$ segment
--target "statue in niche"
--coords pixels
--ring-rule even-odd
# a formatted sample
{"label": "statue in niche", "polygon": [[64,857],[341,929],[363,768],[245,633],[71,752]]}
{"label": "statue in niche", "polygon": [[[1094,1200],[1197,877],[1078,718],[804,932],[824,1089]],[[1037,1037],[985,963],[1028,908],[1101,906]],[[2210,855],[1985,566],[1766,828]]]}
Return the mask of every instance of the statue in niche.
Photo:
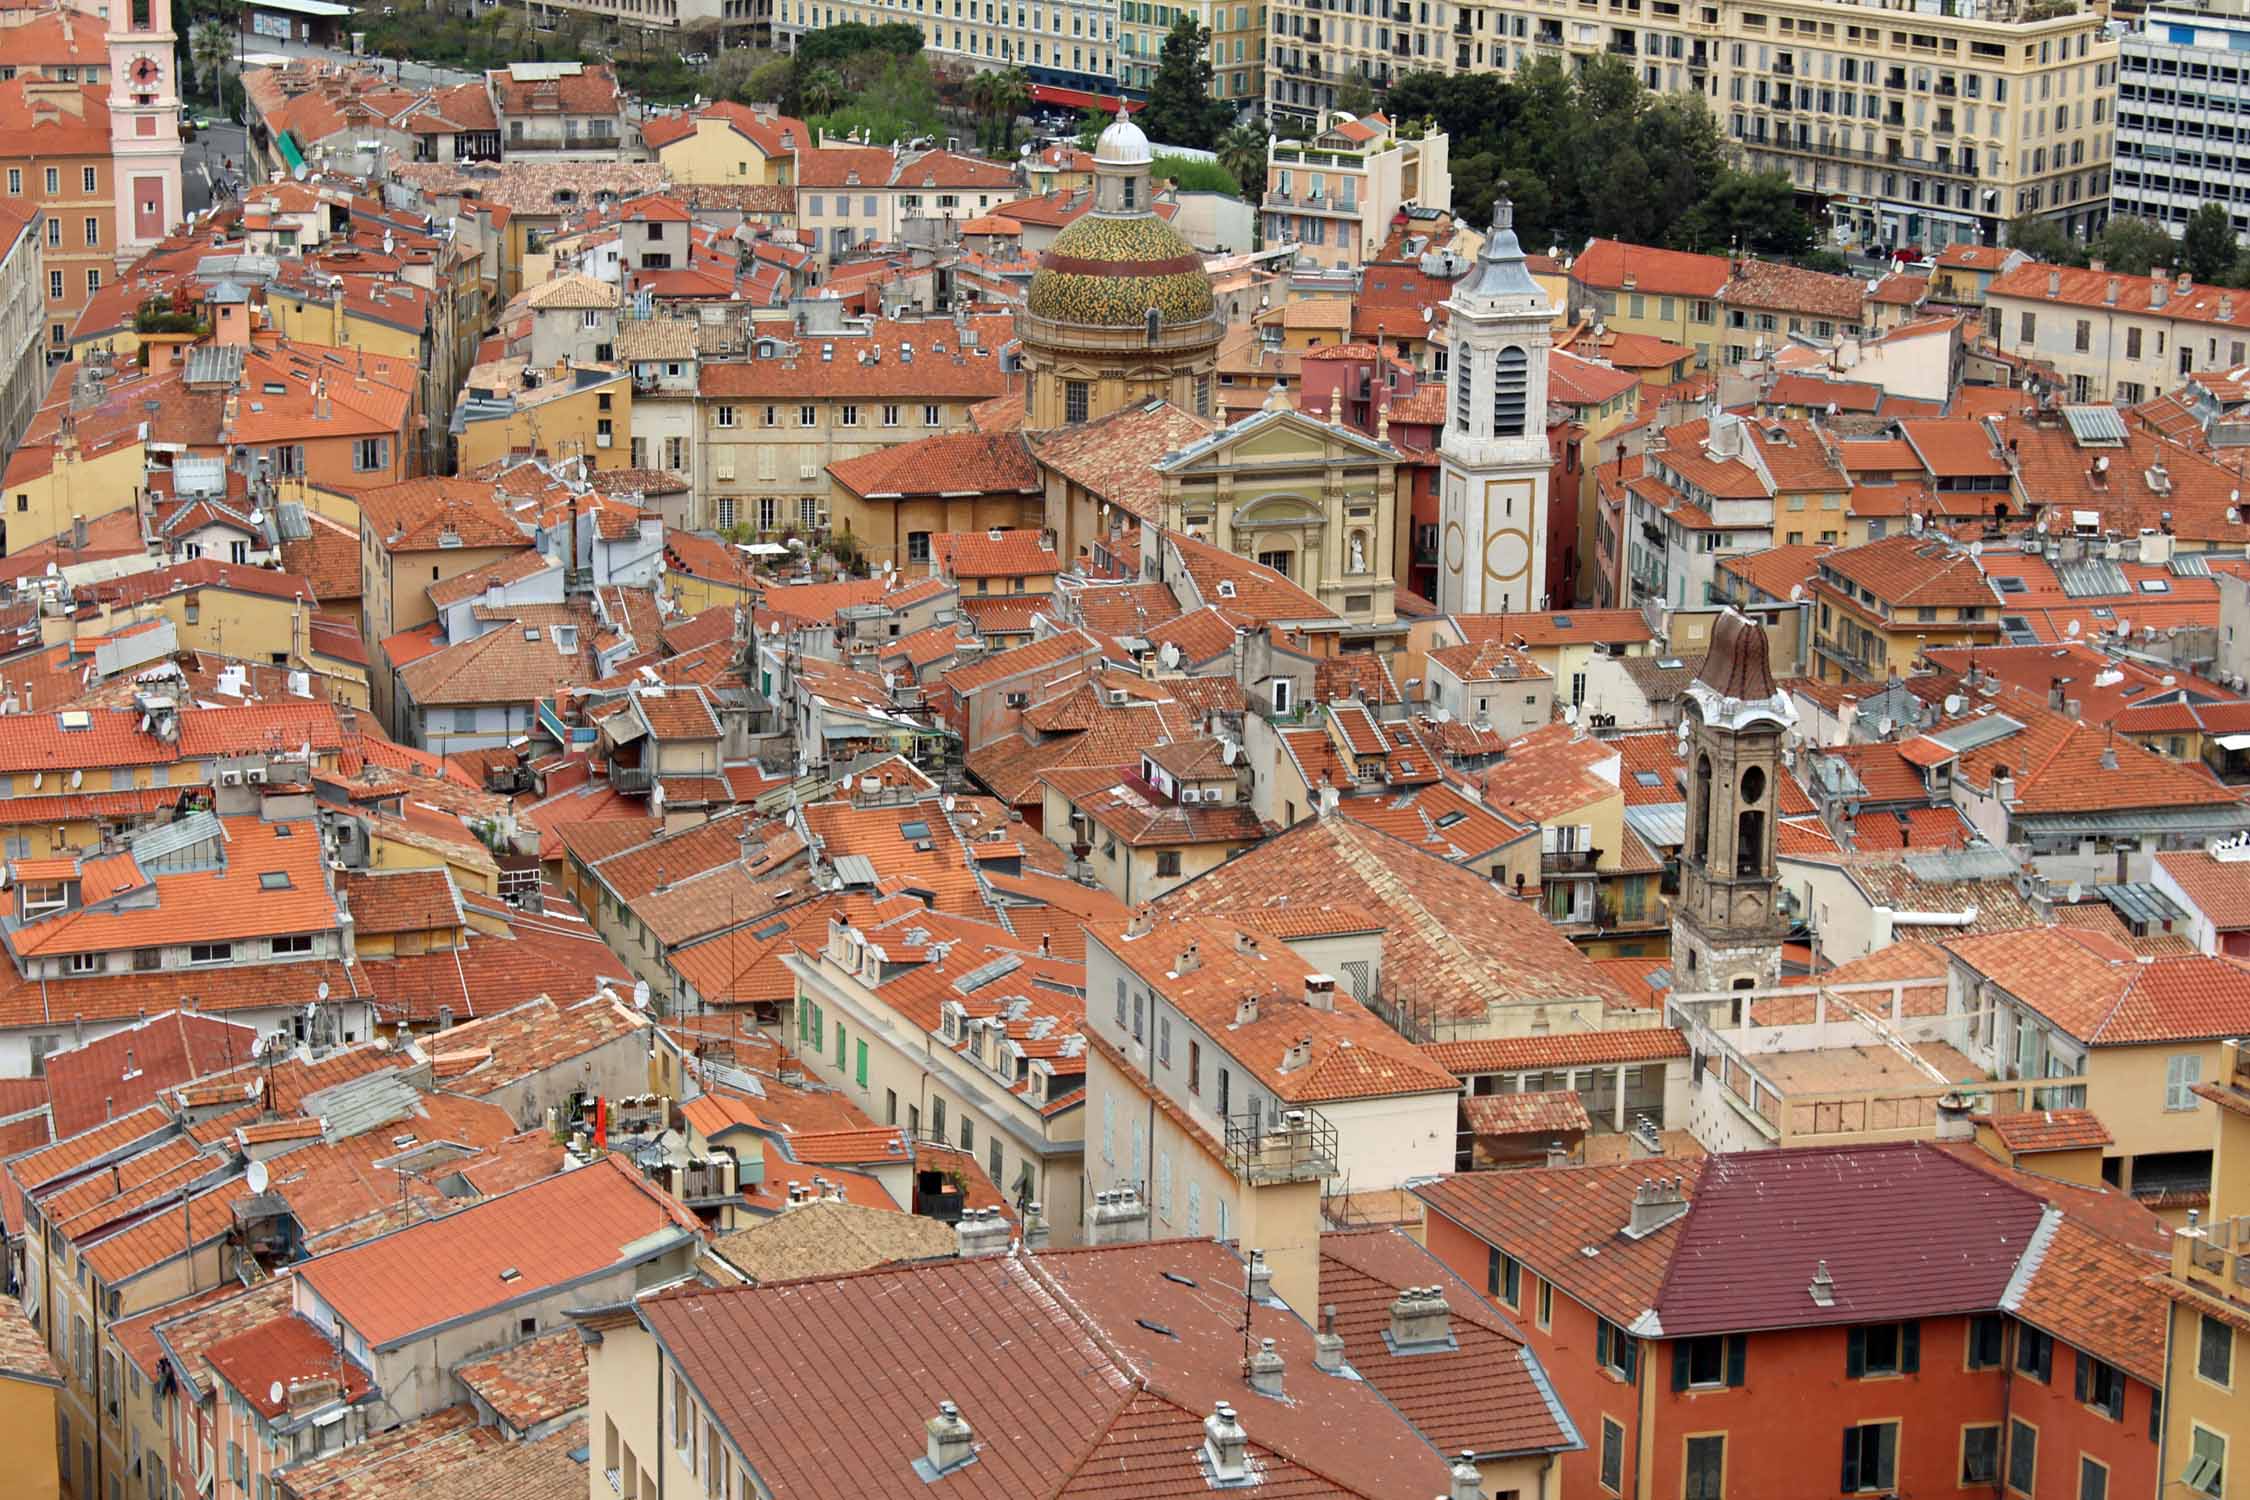
{"label": "statue in niche", "polygon": [[1364,533],[1355,532],[1350,535],[1349,546],[1350,553],[1349,570],[1352,574],[1365,574],[1367,570]]}

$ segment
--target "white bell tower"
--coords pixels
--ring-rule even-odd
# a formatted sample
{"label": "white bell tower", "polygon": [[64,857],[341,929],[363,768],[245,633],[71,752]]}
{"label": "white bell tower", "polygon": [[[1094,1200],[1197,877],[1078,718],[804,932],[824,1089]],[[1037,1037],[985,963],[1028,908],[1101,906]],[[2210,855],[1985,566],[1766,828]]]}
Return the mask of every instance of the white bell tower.
{"label": "white bell tower", "polygon": [[177,47],[170,0],[110,0],[110,29],[106,37],[110,68],[111,168],[116,221],[114,243],[120,268],[138,257],[185,217],[182,183],[183,144],[179,128],[180,101],[175,74]]}
{"label": "white bell tower", "polygon": [[1546,430],[1548,363],[1555,309],[1530,273],[1512,224],[1512,204],[1504,195],[1495,201],[1493,226],[1482,257],[1448,300],[1450,343],[1448,419],[1440,441],[1440,546],[1438,604],[1444,612],[1499,612],[1541,609],[1547,589],[1550,451]]}

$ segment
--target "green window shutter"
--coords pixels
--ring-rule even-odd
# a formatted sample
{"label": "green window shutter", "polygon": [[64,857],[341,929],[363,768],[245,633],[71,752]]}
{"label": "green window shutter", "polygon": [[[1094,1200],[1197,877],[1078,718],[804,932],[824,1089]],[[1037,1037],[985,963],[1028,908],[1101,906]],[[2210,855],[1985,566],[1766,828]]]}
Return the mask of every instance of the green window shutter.
{"label": "green window shutter", "polygon": [[1727,1336],[1726,1349],[1726,1383],[1731,1389],[1745,1385],[1746,1372],[1747,1334],[1735,1334]]}
{"label": "green window shutter", "polygon": [[1910,1320],[1903,1324],[1900,1331],[1901,1369],[1903,1373],[1917,1373],[1919,1366],[1919,1322]]}
{"label": "green window shutter", "polygon": [[[1866,1368],[1865,1333],[1863,1328],[1855,1326],[1848,1330],[1847,1341],[1847,1378],[1864,1378]],[[1847,1484],[1845,1488],[1850,1489],[1853,1485]]]}
{"label": "green window shutter", "polygon": [[846,1034],[844,1025],[840,1019],[835,1025],[835,1041],[836,1063],[840,1070],[845,1064],[846,1056]]}
{"label": "green window shutter", "polygon": [[2089,1384],[2089,1362],[2083,1351],[2074,1351],[2074,1391],[2075,1399],[2082,1403],[2087,1400]]}
{"label": "green window shutter", "polygon": [[1684,1339],[1672,1341],[1672,1390],[1677,1392],[1686,1390],[1690,1382],[1690,1365],[1689,1342]]}
{"label": "green window shutter", "polygon": [[855,1043],[855,1074],[857,1086],[865,1088],[868,1081],[869,1062],[868,1045],[863,1039]]}
{"label": "green window shutter", "polygon": [[1844,1435],[1841,1481],[1841,1490],[1848,1494],[1860,1490],[1859,1431],[1855,1428],[1847,1428]]}

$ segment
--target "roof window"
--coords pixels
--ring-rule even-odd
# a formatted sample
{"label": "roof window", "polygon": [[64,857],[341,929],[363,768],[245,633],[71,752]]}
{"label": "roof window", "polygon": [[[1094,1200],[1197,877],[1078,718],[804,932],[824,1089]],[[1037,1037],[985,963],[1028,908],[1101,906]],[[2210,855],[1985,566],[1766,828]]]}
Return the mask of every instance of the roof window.
{"label": "roof window", "polygon": [[289,872],[283,871],[266,871],[260,873],[259,882],[262,890],[284,890],[294,888]]}

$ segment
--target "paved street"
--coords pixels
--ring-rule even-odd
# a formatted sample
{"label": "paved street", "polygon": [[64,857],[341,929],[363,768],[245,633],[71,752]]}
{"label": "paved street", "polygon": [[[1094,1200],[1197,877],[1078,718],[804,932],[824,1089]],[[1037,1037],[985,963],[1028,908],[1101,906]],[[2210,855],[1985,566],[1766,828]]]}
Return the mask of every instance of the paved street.
{"label": "paved street", "polygon": [[231,159],[235,178],[239,183],[246,159],[246,131],[242,126],[226,122],[197,133],[196,139],[187,145],[183,168],[183,192],[186,206],[191,213],[213,206],[215,185],[227,177],[226,162]]}
{"label": "paved street", "polygon": [[[479,76],[473,72],[427,64],[409,59],[402,63],[391,59],[381,59],[385,73],[409,85],[440,86],[469,81]],[[348,49],[319,48],[296,42],[281,42],[266,38],[246,38],[249,58],[277,55],[293,58],[317,58],[339,62],[354,60]]]}

